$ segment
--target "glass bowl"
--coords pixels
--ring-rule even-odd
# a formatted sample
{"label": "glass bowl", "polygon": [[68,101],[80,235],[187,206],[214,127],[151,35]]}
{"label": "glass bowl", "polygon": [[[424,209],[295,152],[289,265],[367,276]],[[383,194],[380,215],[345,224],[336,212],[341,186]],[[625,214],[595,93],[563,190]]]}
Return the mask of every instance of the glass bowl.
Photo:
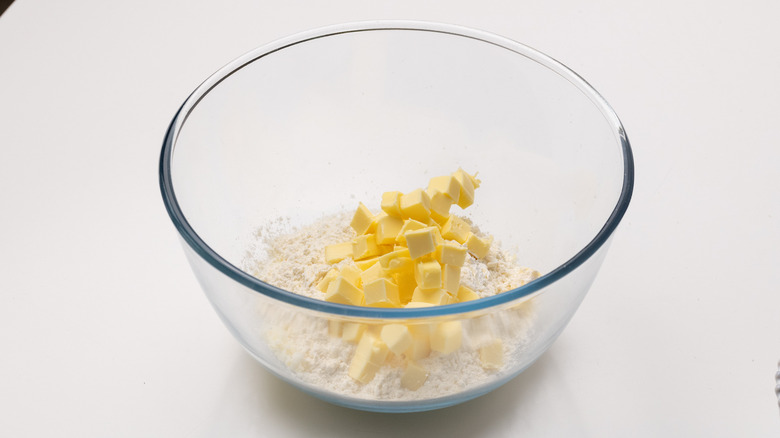
{"label": "glass bowl", "polygon": [[[613,233],[629,204],[633,185],[633,163],[629,141],[616,114],[593,88],[564,65],[529,47],[489,33],[452,25],[401,21],[374,21],[337,25],[305,32],[257,48],[229,63],[196,88],[179,109],[165,135],[160,164],[160,183],[165,206],[182,240],[184,252],[205,293],[224,324],[246,350],[274,375],[317,397],[339,405],[370,411],[407,412],[442,408],[480,396],[504,384],[532,364],[554,342],[578,308],[601,265]],[[410,190],[425,185],[430,177],[452,172],[460,166],[479,175],[483,182],[466,216],[514,252],[521,264],[540,271],[541,277],[522,286],[491,297],[451,305],[412,309],[389,309],[348,306],[300,296],[253,277],[246,268],[247,249],[257,242],[257,229],[273,224],[282,232],[311,223],[326,214],[353,211],[360,200],[370,205],[386,190]],[[459,349],[430,371],[427,382],[417,391],[398,389],[399,371],[388,365],[382,384],[362,385],[345,376],[355,347],[328,332],[352,323],[371,331],[398,322],[423,330],[456,326],[462,339]],[[486,345],[498,339],[502,347],[500,364],[491,369],[473,369]]]}

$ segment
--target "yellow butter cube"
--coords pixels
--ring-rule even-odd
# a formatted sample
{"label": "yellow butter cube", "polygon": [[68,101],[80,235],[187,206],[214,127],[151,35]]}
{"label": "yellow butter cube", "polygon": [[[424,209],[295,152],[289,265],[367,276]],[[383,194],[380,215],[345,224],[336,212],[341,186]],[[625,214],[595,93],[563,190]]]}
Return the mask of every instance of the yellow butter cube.
{"label": "yellow butter cube", "polygon": [[360,260],[373,257],[379,255],[379,249],[377,245],[375,234],[368,234],[359,236],[353,240],[352,244],[353,260]]}
{"label": "yellow butter cube", "polygon": [[337,244],[329,245],[325,247],[325,261],[329,264],[333,264],[338,262],[348,257],[352,257],[352,242],[343,242]]}
{"label": "yellow butter cube", "polygon": [[448,321],[436,325],[432,331],[431,336],[431,348],[436,351],[446,354],[452,353],[460,348],[462,341],[462,330],[460,321]]}
{"label": "yellow butter cube", "polygon": [[467,239],[466,244],[469,253],[473,255],[478,259],[484,258],[488,253],[492,238],[484,239],[481,238],[472,233],[470,233]]}
{"label": "yellow butter cube", "polygon": [[417,285],[413,271],[413,264],[411,259],[406,259],[410,263],[407,265],[410,269],[400,270],[393,275],[394,282],[399,286],[399,298],[401,303],[405,304],[411,301],[415,289]]}
{"label": "yellow butter cube", "polygon": [[429,194],[432,192],[437,192],[445,195],[453,202],[458,202],[461,186],[457,180],[451,175],[433,177],[428,184],[428,190]]}
{"label": "yellow butter cube", "polygon": [[401,385],[403,388],[415,391],[421,387],[427,379],[428,373],[425,369],[415,363],[410,361],[407,365],[401,377]]}
{"label": "yellow butter cube", "polygon": [[319,281],[316,287],[319,290],[324,293],[326,292],[330,282],[338,276],[338,272],[336,269],[332,269],[327,272],[325,276]]}
{"label": "yellow butter cube", "polygon": [[399,232],[397,236],[396,243],[405,247],[407,245],[406,240],[404,235],[406,232],[423,229],[429,226],[425,223],[420,222],[413,219],[407,219]]}
{"label": "yellow butter cube", "polygon": [[364,271],[368,269],[378,263],[379,257],[374,257],[366,259],[363,260],[355,261],[355,265],[360,269]]}
{"label": "yellow butter cube", "polygon": [[402,218],[402,214],[400,206],[400,199],[403,193],[396,191],[392,191],[383,193],[381,202],[381,206],[382,210],[390,216],[398,218]]}
{"label": "yellow butter cube", "polygon": [[379,254],[382,255],[392,252],[395,250],[395,246],[391,244],[381,245],[378,244]]}
{"label": "yellow butter cube", "polygon": [[409,193],[402,195],[400,199],[400,206],[402,214],[405,218],[410,218],[425,223],[427,223],[430,213],[430,199],[427,193],[421,189],[416,189]]}
{"label": "yellow butter cube", "polygon": [[342,334],[342,325],[340,321],[333,320],[329,320],[328,323],[328,334],[333,337],[339,338]]}
{"label": "yellow butter cube", "polygon": [[479,349],[480,360],[483,368],[490,369],[500,369],[504,362],[504,353],[503,344],[500,339],[494,339],[493,341]]}
{"label": "yellow butter cube", "polygon": [[[431,351],[430,342],[430,333],[431,329],[428,324],[415,324],[406,326],[412,336],[412,343],[405,353],[406,357],[412,360],[419,360],[429,356]],[[433,305],[426,303],[420,303],[412,302],[405,307],[410,308],[428,307]]]}
{"label": "yellow butter cube", "polygon": [[446,292],[442,289],[422,289],[418,287],[414,290],[412,298],[412,302],[421,302],[428,303],[434,305],[441,305],[445,304],[446,300]]}
{"label": "yellow butter cube", "polygon": [[471,228],[469,224],[462,219],[454,215],[450,215],[449,217],[442,227],[441,230],[442,237],[449,240],[454,240],[462,244],[468,239]]}
{"label": "yellow butter cube", "polygon": [[442,270],[442,275],[443,289],[449,293],[456,296],[458,292],[460,285],[460,274],[461,268],[445,264]]}
{"label": "yellow butter cube", "polygon": [[387,346],[390,351],[397,355],[401,355],[411,347],[413,340],[412,336],[407,327],[401,324],[388,324],[383,327],[380,334],[380,337]]}
{"label": "yellow butter cube", "polygon": [[387,347],[382,340],[367,332],[365,332],[361,338],[348,371],[348,375],[354,379],[364,384],[370,382],[385,360],[389,352]]}
{"label": "yellow butter cube", "polygon": [[450,293],[445,291],[445,297],[443,297],[441,306],[442,305],[444,305],[455,304],[459,302],[457,298],[457,297]]}
{"label": "yellow butter cube", "polygon": [[435,305],[427,302],[419,301],[411,301],[403,306],[405,307],[403,308],[412,308],[410,309],[419,308],[431,307]]}
{"label": "yellow butter cube", "polygon": [[347,265],[343,266],[339,272],[339,274],[345,278],[356,287],[360,288],[362,284],[361,277],[362,271],[355,266]]}
{"label": "yellow butter cube", "polygon": [[438,289],[442,288],[442,272],[441,265],[435,261],[420,261],[415,264],[415,279],[420,289]]}
{"label": "yellow butter cube", "polygon": [[436,254],[436,258],[440,263],[456,267],[461,267],[464,265],[467,252],[466,248],[456,245],[448,243],[444,243],[444,244],[437,246]]}
{"label": "yellow butter cube", "polygon": [[427,227],[419,230],[409,231],[404,234],[406,240],[406,244],[409,250],[411,259],[417,259],[425,255],[434,253],[436,248],[436,241],[434,231],[436,227]]}
{"label": "yellow butter cube", "polygon": [[325,301],[349,305],[354,305],[359,306],[363,304],[363,292],[343,276],[340,275],[330,282],[325,297]]}
{"label": "yellow butter cube", "polygon": [[367,232],[373,223],[374,218],[373,214],[361,201],[354,215],[350,225],[355,231],[357,235],[361,235]]}
{"label": "yellow butter cube", "polygon": [[376,237],[376,242],[380,245],[394,245],[397,237],[404,224],[402,219],[390,216],[384,216],[377,222]]}
{"label": "yellow butter cube", "polygon": [[460,285],[457,294],[457,298],[458,302],[464,302],[479,299],[479,295],[476,294],[473,290],[468,287],[464,285]]}
{"label": "yellow butter cube", "polygon": [[411,258],[409,250],[406,248],[402,248],[389,253],[383,255],[379,257],[379,262],[381,266],[385,269],[394,269],[391,266],[391,262],[395,260],[405,258],[409,259]]}
{"label": "yellow butter cube", "polygon": [[385,278],[380,278],[368,283],[364,284],[365,305],[376,307],[393,307],[400,306],[400,302],[398,286],[394,283]]}
{"label": "yellow butter cube", "polygon": [[379,263],[376,263],[364,271],[360,275],[362,285],[365,285],[376,280],[384,277],[384,271]]}
{"label": "yellow butter cube", "polygon": [[358,343],[366,329],[365,324],[344,322],[342,325],[342,332],[341,336],[344,341],[351,343]]}
{"label": "yellow butter cube", "polygon": [[443,224],[447,219],[450,213],[450,208],[454,201],[446,194],[439,192],[427,192],[430,198],[430,217],[438,224]]}
{"label": "yellow butter cube", "polygon": [[458,169],[458,171],[454,172],[452,176],[456,179],[460,186],[459,197],[457,204],[464,209],[473,204],[474,200],[475,188],[474,182],[478,180],[461,169]]}

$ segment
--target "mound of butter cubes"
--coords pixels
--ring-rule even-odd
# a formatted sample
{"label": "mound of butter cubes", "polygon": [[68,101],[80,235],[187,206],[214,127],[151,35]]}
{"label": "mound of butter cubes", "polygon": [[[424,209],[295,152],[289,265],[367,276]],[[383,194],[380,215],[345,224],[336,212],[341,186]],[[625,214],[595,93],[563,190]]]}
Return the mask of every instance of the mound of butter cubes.
{"label": "mound of butter cubes", "polygon": [[[426,189],[417,189],[405,194],[395,191],[383,193],[381,203],[382,211],[375,215],[361,202],[350,224],[358,236],[350,241],[327,246],[324,251],[326,263],[333,264],[350,257],[355,263],[332,269],[317,283],[317,288],[324,293],[326,301],[350,305],[392,308],[405,308],[452,304],[477,299],[478,295],[460,282],[460,272],[468,253],[478,259],[485,258],[492,241],[473,234],[467,221],[449,213],[453,203],[465,209],[474,203],[475,189],[481,185],[479,179],[459,168],[453,174],[431,178]],[[414,362],[428,356],[432,350],[446,355],[460,349],[462,336],[460,321],[450,321],[432,325],[388,324],[378,327],[355,323],[330,323],[331,334],[358,345],[349,369],[349,376],[363,384],[371,381],[390,353],[406,358],[406,368],[400,383],[403,387],[414,390],[420,387],[428,377],[426,371]],[[501,356],[480,351],[485,367],[498,367]]]}

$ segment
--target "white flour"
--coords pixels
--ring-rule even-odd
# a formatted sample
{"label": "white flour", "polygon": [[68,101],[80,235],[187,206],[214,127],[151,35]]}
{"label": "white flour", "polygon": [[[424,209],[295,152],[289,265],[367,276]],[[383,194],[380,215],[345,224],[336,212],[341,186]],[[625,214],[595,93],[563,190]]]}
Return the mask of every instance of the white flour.
{"label": "white flour", "polygon": [[[354,345],[328,334],[328,320],[294,311],[287,312],[279,308],[261,309],[265,336],[271,349],[296,377],[320,389],[352,397],[380,400],[412,400],[429,399],[457,393],[486,383],[502,375],[514,357],[518,356],[525,343],[532,325],[533,313],[527,303],[487,316],[463,321],[463,346],[455,352],[447,355],[436,352],[416,362],[428,371],[429,375],[423,386],[415,391],[402,388],[400,382],[404,361],[392,355],[369,383],[361,384],[349,377],[347,371],[355,349]],[[334,266],[324,263],[324,246],[353,239],[356,233],[349,227],[350,214],[344,213],[324,218],[308,226],[285,233],[291,227],[282,219],[257,230],[257,239],[248,250],[243,269],[265,282],[295,293],[322,300],[324,295],[314,285]],[[514,256],[504,251],[496,240],[485,258],[479,261],[469,257],[461,271],[461,282],[483,297],[494,295],[520,286],[538,277],[538,272],[517,265]],[[502,339],[506,361],[500,370],[483,369],[478,349],[496,338]],[[352,264],[352,259],[346,259],[337,265]],[[472,231],[479,235],[479,229],[472,225]]]}

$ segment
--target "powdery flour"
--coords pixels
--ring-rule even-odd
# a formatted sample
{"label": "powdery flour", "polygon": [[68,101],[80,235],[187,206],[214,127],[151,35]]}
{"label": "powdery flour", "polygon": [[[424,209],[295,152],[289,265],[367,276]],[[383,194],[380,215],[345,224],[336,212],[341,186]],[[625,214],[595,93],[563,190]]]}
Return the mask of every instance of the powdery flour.
{"label": "powdery flour", "polygon": [[[392,355],[369,383],[360,384],[348,376],[348,368],[356,346],[328,334],[328,320],[298,312],[284,312],[277,308],[262,310],[263,333],[271,349],[295,376],[318,389],[352,397],[380,400],[410,400],[429,399],[453,394],[482,385],[499,377],[517,352],[522,349],[532,326],[533,311],[527,302],[511,309],[463,321],[463,346],[455,352],[447,355],[434,352],[428,357],[416,362],[430,373],[423,386],[415,391],[402,388],[399,381],[403,372],[403,359]],[[323,262],[325,245],[351,240],[356,235],[349,225],[351,217],[347,212],[337,215],[324,217],[312,224],[289,232],[289,225],[283,218],[258,229],[244,261],[243,269],[261,280],[291,292],[322,300],[325,295],[314,286],[334,266]],[[479,261],[469,256],[461,271],[461,281],[483,298],[518,287],[538,277],[538,272],[518,265],[513,255],[502,250],[498,241],[494,241],[487,256]],[[503,340],[505,365],[499,370],[483,369],[478,349],[497,338]],[[336,266],[354,263],[350,258],[339,262]],[[472,231],[480,236],[479,229],[472,224]]]}

